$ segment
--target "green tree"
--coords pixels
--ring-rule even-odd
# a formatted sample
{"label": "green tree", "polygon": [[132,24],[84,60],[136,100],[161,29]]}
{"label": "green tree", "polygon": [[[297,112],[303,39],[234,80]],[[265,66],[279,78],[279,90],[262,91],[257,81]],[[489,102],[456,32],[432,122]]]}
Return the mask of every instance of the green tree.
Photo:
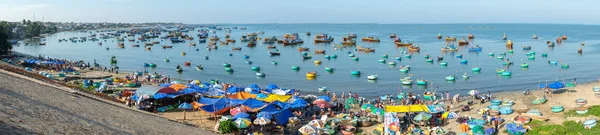
{"label": "green tree", "polygon": [[34,22],[30,24],[29,23],[26,30],[25,37],[28,38],[39,36],[42,32],[44,32],[45,27],[42,23],[38,22]]}
{"label": "green tree", "polygon": [[12,49],[12,45],[10,45],[8,41],[9,37],[7,31],[4,26],[0,26],[0,55],[5,55],[9,53]]}
{"label": "green tree", "polygon": [[27,23],[28,22],[24,19],[23,18],[22,23],[23,25]]}

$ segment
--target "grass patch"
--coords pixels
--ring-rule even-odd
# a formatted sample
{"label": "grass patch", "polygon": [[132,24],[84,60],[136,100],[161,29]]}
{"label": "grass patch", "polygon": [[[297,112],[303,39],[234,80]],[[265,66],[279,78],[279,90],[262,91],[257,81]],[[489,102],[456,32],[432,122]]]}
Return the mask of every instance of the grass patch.
{"label": "grass patch", "polygon": [[525,125],[529,126],[533,128],[535,127],[539,127],[547,124],[546,123],[546,122],[538,120],[533,120]]}
{"label": "grass patch", "polygon": [[[548,125],[541,125],[537,127],[532,126],[532,130],[528,131],[527,134],[530,135],[595,135],[600,134],[600,127],[597,126],[590,129],[584,129],[583,125],[574,121],[566,121],[561,125],[554,124]],[[536,124],[541,124],[539,123],[533,123]]]}
{"label": "grass patch", "polygon": [[576,110],[570,110],[564,113],[565,116],[568,117],[583,117],[591,115],[600,117],[600,106],[598,105],[594,105],[596,106],[591,106],[588,108],[588,112],[585,114],[578,114],[577,115]]}

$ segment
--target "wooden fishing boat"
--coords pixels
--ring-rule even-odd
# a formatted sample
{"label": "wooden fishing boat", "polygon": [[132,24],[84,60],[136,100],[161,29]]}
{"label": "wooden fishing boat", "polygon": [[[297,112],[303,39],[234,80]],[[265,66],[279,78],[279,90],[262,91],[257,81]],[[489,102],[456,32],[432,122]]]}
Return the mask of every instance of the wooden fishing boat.
{"label": "wooden fishing boat", "polygon": [[538,37],[535,33],[532,37],[532,39],[538,39]]}
{"label": "wooden fishing boat", "polygon": [[[145,47],[145,50],[151,50],[151,47]],[[107,49],[108,49],[108,48],[107,47]]]}
{"label": "wooden fishing boat", "polygon": [[164,49],[171,48],[174,46],[165,45],[160,46]]}
{"label": "wooden fishing boat", "polygon": [[445,41],[456,41],[457,40],[456,37],[447,37],[446,36]]}
{"label": "wooden fishing boat", "polygon": [[468,45],[469,43],[470,42],[464,39],[461,40],[457,41],[458,43],[458,45]]}
{"label": "wooden fishing boat", "polygon": [[581,54],[582,52],[582,48],[579,48],[577,52]]}
{"label": "wooden fishing boat", "polygon": [[300,47],[299,46],[298,51],[308,51],[310,49],[307,47]]}
{"label": "wooden fishing boat", "polygon": [[502,38],[502,40],[507,40],[507,36],[505,32]]}
{"label": "wooden fishing boat", "polygon": [[124,48],[126,46],[122,45],[119,45],[116,47],[120,48]]}
{"label": "wooden fishing boat", "polygon": [[378,79],[378,75],[371,75],[367,76],[368,80],[377,80]]}
{"label": "wooden fishing boat", "polygon": [[468,35],[468,39],[474,39],[476,37],[474,35],[470,34]]}
{"label": "wooden fishing boat", "polygon": [[277,47],[274,45],[268,45],[267,48],[269,49],[273,49]]}
{"label": "wooden fishing boat", "polygon": [[565,35],[564,35],[560,38],[563,40],[567,40],[569,38]]}
{"label": "wooden fishing boat", "polygon": [[317,38],[314,39],[314,42],[317,43],[328,43],[333,42],[334,38],[330,37],[325,37],[318,35]]}
{"label": "wooden fishing boat", "polygon": [[356,45],[356,41],[354,40],[345,40],[347,41],[343,41],[342,44],[343,45]]}
{"label": "wooden fishing boat", "polygon": [[219,41],[220,45],[228,45],[229,42],[225,42]]}
{"label": "wooden fishing boat", "polygon": [[411,42],[395,42],[396,46],[410,46],[414,43]]}
{"label": "wooden fishing boat", "polygon": [[365,47],[359,47],[361,46],[357,47],[358,51],[369,52],[374,52],[375,50],[376,49]]}
{"label": "wooden fishing boat", "polygon": [[317,73],[315,72],[307,72],[306,75],[306,77],[316,77]]}
{"label": "wooden fishing boat", "polygon": [[458,48],[454,47],[447,46],[442,48],[441,47],[442,51],[458,51]]}
{"label": "wooden fishing boat", "polygon": [[326,50],[316,49],[318,50],[314,50],[314,53],[317,54],[325,54]]}
{"label": "wooden fishing boat", "polygon": [[184,62],[184,66],[190,66],[191,64],[191,62]]}
{"label": "wooden fishing boat", "polygon": [[196,46],[196,44],[194,43],[189,43],[189,46]]}
{"label": "wooden fishing boat", "polygon": [[237,41],[234,39],[227,38],[226,41],[226,42],[231,43],[235,43]]}
{"label": "wooden fishing boat", "polygon": [[232,50],[241,50],[243,48],[239,47],[233,47]]}
{"label": "wooden fishing boat", "polygon": [[390,38],[396,38],[398,36],[394,33],[390,35]]}
{"label": "wooden fishing boat", "polygon": [[209,40],[212,41],[217,41],[221,38],[217,37],[210,37]]}
{"label": "wooden fishing boat", "polygon": [[420,51],[420,47],[418,46],[410,45],[412,46],[408,47],[408,50],[412,52],[416,52]]}
{"label": "wooden fishing boat", "polygon": [[247,47],[255,47],[256,45],[256,43],[254,42],[249,42],[247,45]]}
{"label": "wooden fishing boat", "polygon": [[380,42],[380,40],[378,38],[374,37],[365,37],[367,38],[362,38],[362,41],[369,42]]}
{"label": "wooden fishing boat", "polygon": [[279,56],[280,54],[280,52],[269,52],[271,56]]}
{"label": "wooden fishing boat", "polygon": [[441,39],[443,36],[440,34],[438,34],[437,37],[437,39]]}
{"label": "wooden fishing boat", "polygon": [[138,44],[132,44],[132,47],[140,47],[140,45]]}

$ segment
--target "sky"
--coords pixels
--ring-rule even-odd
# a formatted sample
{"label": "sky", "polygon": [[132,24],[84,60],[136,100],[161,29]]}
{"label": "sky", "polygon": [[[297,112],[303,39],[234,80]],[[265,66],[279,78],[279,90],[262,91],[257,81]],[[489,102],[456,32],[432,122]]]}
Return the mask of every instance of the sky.
{"label": "sky", "polygon": [[600,19],[597,15],[600,11],[600,0],[167,0],[15,0],[0,0],[0,20],[11,21],[19,21],[23,19],[34,20],[40,20],[58,22],[124,22],[129,23],[152,22],[177,22],[191,24],[231,23],[238,24],[271,23],[367,23],[400,24],[408,23],[412,24],[463,23],[539,23],[562,24],[600,24]]}

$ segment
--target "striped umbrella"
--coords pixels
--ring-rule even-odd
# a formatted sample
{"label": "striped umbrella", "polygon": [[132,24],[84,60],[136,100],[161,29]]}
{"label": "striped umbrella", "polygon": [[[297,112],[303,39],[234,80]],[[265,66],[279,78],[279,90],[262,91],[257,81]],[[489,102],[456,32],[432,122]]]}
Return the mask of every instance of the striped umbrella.
{"label": "striped umbrella", "polygon": [[261,125],[265,125],[271,123],[271,120],[267,118],[263,117],[258,117],[258,118],[254,120],[254,124]]}

